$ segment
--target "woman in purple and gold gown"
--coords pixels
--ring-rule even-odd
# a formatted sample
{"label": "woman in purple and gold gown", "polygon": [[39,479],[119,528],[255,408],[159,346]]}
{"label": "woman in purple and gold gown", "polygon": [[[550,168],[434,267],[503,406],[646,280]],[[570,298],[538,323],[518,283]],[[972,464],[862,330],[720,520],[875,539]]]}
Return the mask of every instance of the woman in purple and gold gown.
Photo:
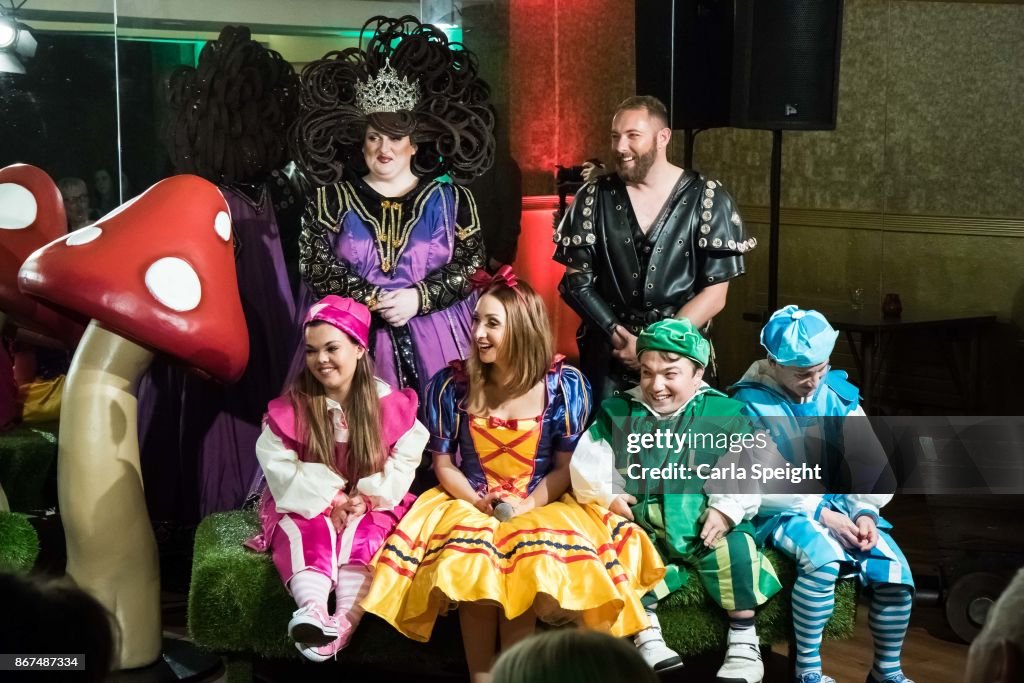
{"label": "woman in purple and gold gown", "polygon": [[[379,376],[391,385],[412,388],[421,393],[426,380],[452,360],[467,358],[473,302],[468,279],[483,263],[483,253],[475,202],[467,189],[433,180],[423,182],[412,174],[407,160],[414,147],[408,135],[390,134],[371,126],[367,130],[364,151],[369,174],[319,189],[307,207],[300,242],[300,268],[306,281],[318,296],[334,293],[355,299],[368,306],[374,314],[371,343]],[[394,181],[385,174],[391,165],[399,165]],[[394,131],[389,125],[377,123],[382,129]]]}
{"label": "woman in purple and gold gown", "polygon": [[293,156],[307,174],[321,184],[306,206],[300,239],[300,270],[304,281],[316,299],[331,294],[352,298],[368,306],[374,314],[370,346],[380,377],[394,386],[414,389],[422,396],[427,380],[451,360],[467,358],[473,298],[470,276],[484,264],[484,250],[475,201],[469,190],[440,177],[464,183],[488,169],[494,157],[493,114],[487,102],[488,87],[477,76],[475,57],[465,50],[451,50],[444,32],[406,17],[398,20],[375,17],[363,30],[372,37],[363,49],[352,48],[311,63],[303,70],[299,117],[292,131]]}

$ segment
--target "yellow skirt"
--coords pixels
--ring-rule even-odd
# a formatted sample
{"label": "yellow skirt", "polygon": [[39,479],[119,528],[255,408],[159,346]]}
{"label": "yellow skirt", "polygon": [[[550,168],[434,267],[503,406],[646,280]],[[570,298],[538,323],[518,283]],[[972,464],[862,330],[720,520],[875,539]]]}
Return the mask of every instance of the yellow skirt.
{"label": "yellow skirt", "polygon": [[639,527],[597,505],[580,505],[569,495],[503,523],[437,487],[422,494],[375,557],[375,578],[363,606],[415,641],[428,642],[437,617],[463,601],[488,603],[503,608],[505,618],[514,619],[532,608],[539,618],[550,623],[578,622],[584,626],[625,637],[649,626],[640,597],[659,582],[666,572],[656,548]]}

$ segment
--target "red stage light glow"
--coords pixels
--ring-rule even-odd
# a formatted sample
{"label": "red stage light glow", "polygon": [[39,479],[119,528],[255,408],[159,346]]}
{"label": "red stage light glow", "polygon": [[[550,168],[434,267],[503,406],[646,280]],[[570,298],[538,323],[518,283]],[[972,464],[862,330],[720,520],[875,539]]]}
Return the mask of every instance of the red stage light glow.
{"label": "red stage light glow", "polygon": [[578,356],[575,338],[580,319],[563,301],[558,292],[558,283],[564,273],[564,268],[551,259],[554,249],[552,216],[558,205],[558,196],[536,196],[524,198],[521,219],[521,231],[517,256],[513,267],[517,275],[528,282],[542,297],[548,309],[557,352],[566,356],[570,361],[575,362]]}

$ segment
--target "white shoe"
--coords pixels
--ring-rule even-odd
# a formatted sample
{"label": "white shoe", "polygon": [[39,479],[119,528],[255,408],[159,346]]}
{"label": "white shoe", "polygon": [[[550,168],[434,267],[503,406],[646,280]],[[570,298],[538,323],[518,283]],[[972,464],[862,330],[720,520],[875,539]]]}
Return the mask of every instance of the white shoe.
{"label": "white shoe", "polygon": [[299,642],[295,643],[296,648],[305,658],[318,663],[337,658],[337,653],[348,645],[355,627],[345,616],[334,616],[333,623],[338,629],[338,637],[331,642],[322,646],[315,646]]}
{"label": "white shoe", "polygon": [[649,666],[656,672],[663,672],[679,668],[683,666],[682,658],[673,650],[668,647],[665,643],[657,616],[649,611],[647,615],[651,622],[651,626],[641,631],[634,636],[634,643],[641,655]]}
{"label": "white shoe", "polygon": [[296,643],[317,647],[328,645],[339,636],[338,621],[319,606],[312,602],[308,602],[294,612],[288,626],[289,635]]}
{"label": "white shoe", "polygon": [[744,630],[729,629],[728,634],[726,655],[723,664],[716,674],[716,683],[761,683],[764,677],[764,669],[756,630],[752,627]]}

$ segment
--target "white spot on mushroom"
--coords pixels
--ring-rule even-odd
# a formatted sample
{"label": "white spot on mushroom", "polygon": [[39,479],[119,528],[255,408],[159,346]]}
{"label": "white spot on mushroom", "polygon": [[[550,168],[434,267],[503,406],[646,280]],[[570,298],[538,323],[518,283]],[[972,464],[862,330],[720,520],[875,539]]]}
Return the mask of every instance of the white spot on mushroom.
{"label": "white spot on mushroom", "polygon": [[21,230],[35,222],[37,214],[37,203],[32,193],[26,188],[15,183],[0,183],[0,229]]}
{"label": "white spot on mushroom", "polygon": [[220,238],[226,242],[230,240],[231,236],[231,220],[227,212],[221,211],[216,216],[214,223],[215,231]]}
{"label": "white spot on mushroom", "polygon": [[103,231],[101,227],[94,225],[82,228],[70,233],[66,240],[66,244],[70,246],[78,246],[86,244],[93,241],[102,235]]}
{"label": "white spot on mushroom", "polygon": [[147,270],[145,276],[145,284],[151,295],[162,304],[175,311],[182,312],[193,310],[200,302],[202,293],[200,280],[192,266],[181,258],[173,257],[165,257],[154,262]]}

